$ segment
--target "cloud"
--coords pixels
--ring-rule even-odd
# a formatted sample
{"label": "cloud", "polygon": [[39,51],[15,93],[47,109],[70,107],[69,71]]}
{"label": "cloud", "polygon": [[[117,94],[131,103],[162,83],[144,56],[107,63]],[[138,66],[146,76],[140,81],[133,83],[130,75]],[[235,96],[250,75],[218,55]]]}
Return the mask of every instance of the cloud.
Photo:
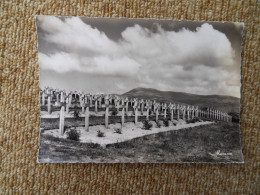
{"label": "cloud", "polygon": [[121,58],[115,59],[111,59],[108,57],[104,56],[100,56],[98,57],[94,57],[88,65],[88,62],[84,63],[84,62],[82,63],[87,65],[86,66],[82,71],[84,71],[88,73],[91,73],[105,75],[124,76],[133,76],[138,72],[140,65],[135,61],[125,56]]}
{"label": "cloud", "polygon": [[[158,24],[153,25],[153,30],[137,25],[130,26],[121,32],[121,38],[118,40],[113,40],[107,37],[105,33],[83,22],[80,18],[74,17],[69,17],[62,20],[56,17],[42,16],[38,18],[38,26],[45,31],[44,40],[59,47],[61,51],[48,55],[43,53],[39,53],[39,59],[40,67],[45,70],[52,70],[60,74],[67,72],[74,71],[83,72],[90,75],[103,75],[107,77],[103,78],[99,79],[107,79],[110,77],[120,83],[114,86],[121,91],[134,86],[132,85],[155,88],[163,90],[182,91],[193,93],[206,94],[219,94],[239,96],[239,74],[234,73],[233,68],[235,65],[234,57],[235,53],[232,48],[231,44],[226,35],[215,29],[210,24],[204,23],[194,31],[183,28],[177,32],[173,31],[166,31]],[[128,83],[131,78],[133,85]]]}
{"label": "cloud", "polygon": [[60,52],[49,56],[42,53],[39,53],[38,58],[39,56],[39,60],[40,68],[45,69],[55,70],[56,72],[61,73],[62,73],[74,70],[79,71],[81,71],[80,62],[76,55],[68,54],[69,53]]}
{"label": "cloud", "polygon": [[95,28],[93,28],[89,25],[85,24],[83,21],[76,17],[68,17],[63,21],[56,17],[40,16],[38,20],[40,27],[48,32],[45,37],[46,41],[54,43],[64,47],[68,47],[72,50],[81,50],[81,49],[94,52],[98,54],[103,53],[113,53],[117,48],[117,44],[112,41],[102,32],[101,32]]}

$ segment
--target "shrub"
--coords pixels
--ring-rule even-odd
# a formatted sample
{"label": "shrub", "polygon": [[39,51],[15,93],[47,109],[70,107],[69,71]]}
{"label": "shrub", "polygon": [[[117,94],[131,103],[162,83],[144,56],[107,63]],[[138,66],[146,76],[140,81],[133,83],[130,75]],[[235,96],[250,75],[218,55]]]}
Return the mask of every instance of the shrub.
{"label": "shrub", "polygon": [[70,130],[70,127],[65,125],[64,128],[64,132],[66,132]]}
{"label": "shrub", "polygon": [[122,129],[118,128],[114,130],[114,133],[122,134]]}
{"label": "shrub", "polygon": [[169,111],[168,110],[166,114],[168,115],[166,116],[171,116],[171,112]]}
{"label": "shrub", "polygon": [[186,121],[187,124],[192,123],[200,122],[200,119],[196,118],[191,119]]}
{"label": "shrub", "polygon": [[67,133],[66,131],[67,136],[67,140],[68,139],[76,141],[79,141],[80,136],[80,132],[75,129],[70,129]]}
{"label": "shrub", "polygon": [[232,122],[237,123],[241,122],[240,121],[240,114],[235,112],[230,112],[227,114],[232,116]]}
{"label": "shrub", "polygon": [[165,127],[169,127],[169,120],[165,119],[164,120],[163,122]]}
{"label": "shrub", "polygon": [[73,114],[74,118],[79,119],[79,111],[75,110]]}
{"label": "shrub", "polygon": [[173,126],[177,126],[177,123],[175,122],[173,122]]}
{"label": "shrub", "polygon": [[153,112],[150,108],[149,112],[149,116],[153,114]]}
{"label": "shrub", "polygon": [[152,128],[152,124],[147,120],[146,119],[143,123],[143,129],[148,130],[150,130]]}
{"label": "shrub", "polygon": [[104,132],[103,132],[99,130],[97,132],[97,137],[105,137],[105,136]]}
{"label": "shrub", "polygon": [[159,120],[156,122],[157,127],[160,128],[161,126],[161,124]]}
{"label": "shrub", "polygon": [[119,113],[118,112],[117,110],[113,110],[111,114],[111,115],[115,116]]}

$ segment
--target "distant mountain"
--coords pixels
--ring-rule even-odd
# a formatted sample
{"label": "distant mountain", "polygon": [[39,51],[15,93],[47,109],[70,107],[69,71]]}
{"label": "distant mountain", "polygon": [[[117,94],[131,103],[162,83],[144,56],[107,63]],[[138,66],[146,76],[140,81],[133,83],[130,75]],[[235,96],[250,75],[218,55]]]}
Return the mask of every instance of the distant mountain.
{"label": "distant mountain", "polygon": [[180,92],[164,91],[160,91],[155,89],[149,88],[136,88],[134,89],[129,91],[121,95],[121,96],[133,98],[141,98],[146,99],[155,100],[159,102],[167,103],[171,102],[176,103],[182,103],[192,105],[197,105],[201,108],[205,107],[209,107],[213,108],[218,109],[225,112],[230,112],[239,113],[240,103],[240,99],[235,97],[230,96],[214,95],[198,95]]}

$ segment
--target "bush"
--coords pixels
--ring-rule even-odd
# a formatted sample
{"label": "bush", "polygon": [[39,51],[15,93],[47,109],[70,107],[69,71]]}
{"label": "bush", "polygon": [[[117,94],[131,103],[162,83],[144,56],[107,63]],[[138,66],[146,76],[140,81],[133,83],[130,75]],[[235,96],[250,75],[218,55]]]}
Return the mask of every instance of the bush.
{"label": "bush", "polygon": [[80,136],[80,132],[75,129],[70,129],[67,133],[66,131],[67,136],[67,140],[68,139],[76,141],[79,141]]}
{"label": "bush", "polygon": [[118,128],[114,130],[114,133],[122,134],[122,129]]}
{"label": "bush", "polygon": [[169,127],[169,120],[165,119],[164,120],[163,122],[165,127]]}
{"label": "bush", "polygon": [[169,111],[167,111],[167,116],[171,116],[171,112]]}
{"label": "bush", "polygon": [[143,123],[143,129],[148,130],[150,130],[152,128],[152,124],[147,120],[146,119]]}
{"label": "bush", "polygon": [[79,111],[75,110],[73,114],[74,118],[79,119]]}
{"label": "bush", "polygon": [[173,122],[173,126],[177,126],[177,123]]}
{"label": "bush", "polygon": [[161,126],[161,124],[159,120],[156,122],[157,127],[160,128]]}
{"label": "bush", "polygon": [[70,127],[65,125],[64,128],[64,132],[66,132],[70,130]]}
{"label": "bush", "polygon": [[186,121],[187,124],[192,123],[200,122],[201,120],[198,118],[194,118]]}
{"label": "bush", "polygon": [[232,122],[237,123],[241,122],[240,121],[240,113],[232,112],[230,112],[227,114],[232,116]]}
{"label": "bush", "polygon": [[153,112],[150,108],[149,112],[149,116],[154,114],[153,113]]}
{"label": "bush", "polygon": [[111,114],[111,115],[115,116],[119,113],[118,112],[117,110],[113,110]]}
{"label": "bush", "polygon": [[97,132],[97,137],[105,137],[105,136],[104,132],[103,132],[99,130]]}

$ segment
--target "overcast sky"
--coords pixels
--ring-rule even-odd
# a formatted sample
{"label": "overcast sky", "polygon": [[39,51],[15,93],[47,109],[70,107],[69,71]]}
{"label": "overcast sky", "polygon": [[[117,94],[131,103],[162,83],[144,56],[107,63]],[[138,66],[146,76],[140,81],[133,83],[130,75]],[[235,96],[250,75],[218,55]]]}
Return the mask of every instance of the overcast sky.
{"label": "overcast sky", "polygon": [[177,91],[205,95],[210,95],[214,94],[240,97],[240,56],[243,25],[239,23],[199,22],[183,21],[161,20],[125,19],[74,17],[37,16],[37,22],[40,74],[40,87],[48,86],[70,90],[79,90],[89,92],[98,92],[122,94],[136,87],[152,88],[165,91]]}

